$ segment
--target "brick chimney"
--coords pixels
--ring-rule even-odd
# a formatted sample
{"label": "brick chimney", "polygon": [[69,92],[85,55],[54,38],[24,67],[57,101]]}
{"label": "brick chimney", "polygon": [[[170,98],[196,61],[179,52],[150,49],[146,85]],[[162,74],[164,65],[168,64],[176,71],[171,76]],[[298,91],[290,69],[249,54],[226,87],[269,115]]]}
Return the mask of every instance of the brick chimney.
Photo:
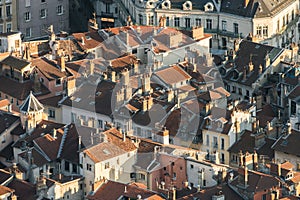
{"label": "brick chimney", "polygon": [[64,56],[58,56],[57,60],[57,64],[60,68],[61,73],[62,72],[65,72],[65,60]]}
{"label": "brick chimney", "polygon": [[192,37],[195,41],[196,40],[200,39],[204,37],[204,28],[202,27],[193,27],[192,30]]}

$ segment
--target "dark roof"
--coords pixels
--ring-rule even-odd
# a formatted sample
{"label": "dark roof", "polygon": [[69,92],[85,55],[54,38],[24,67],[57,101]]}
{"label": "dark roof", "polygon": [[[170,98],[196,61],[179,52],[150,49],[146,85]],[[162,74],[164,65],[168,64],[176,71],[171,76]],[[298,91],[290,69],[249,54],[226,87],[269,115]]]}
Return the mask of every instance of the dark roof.
{"label": "dark roof", "polygon": [[45,98],[41,100],[40,99],[40,103],[46,106],[57,107],[58,109],[59,105],[59,102],[63,99],[63,95],[59,95],[57,96],[56,96]]}
{"label": "dark roof", "polygon": [[245,5],[245,1],[243,0],[223,0],[225,1],[221,1],[221,12],[237,15],[244,17],[249,17],[253,18],[256,12],[258,5],[254,0],[250,0],[248,4],[249,5]]}
{"label": "dark roof", "polygon": [[[151,197],[154,199],[164,199],[157,194],[156,193],[146,189],[140,188],[135,185],[126,184],[110,181],[106,181],[108,182],[103,183],[99,189],[92,195],[88,195],[87,199],[92,200],[108,200],[108,199],[112,200],[116,200],[120,198],[121,196],[126,197],[132,199],[136,199],[138,195],[141,195],[142,199],[146,199]],[[125,191],[125,186],[127,191],[128,192],[123,192]]]}
{"label": "dark roof", "polygon": [[15,127],[11,132],[12,135],[18,135],[18,136],[23,134],[26,133],[26,129],[24,127],[24,130],[21,123]]}
{"label": "dark roof", "polygon": [[21,59],[20,59],[16,57],[12,56],[9,56],[7,57],[0,62],[2,64],[4,64],[19,70],[23,69],[25,67],[31,63],[25,60]]}
{"label": "dark roof", "polygon": [[19,117],[16,116],[11,114],[0,112],[0,134],[4,132],[6,129],[10,128],[10,126],[19,120]]}
{"label": "dark roof", "polygon": [[15,190],[14,194],[18,197],[18,200],[35,200],[37,199],[36,194],[36,187],[32,184],[25,181],[20,180],[18,179],[14,179],[14,180],[10,182],[7,186],[8,187]]}
{"label": "dark roof", "polygon": [[[274,187],[278,187],[280,182],[281,182],[280,179],[277,178],[271,175],[270,175],[255,171],[252,171],[248,170],[248,181],[246,189],[245,189],[247,193],[257,193],[262,191],[271,189]],[[241,184],[237,176],[230,184],[230,185],[237,186]]]}
{"label": "dark roof", "polygon": [[[33,81],[28,81],[21,83],[18,82],[3,76],[0,76],[0,83],[1,81],[0,88],[0,92],[2,92],[6,94],[19,100],[24,100],[29,94],[33,87]],[[50,93],[50,92],[43,84],[41,88],[41,93],[37,94],[35,95],[37,96],[41,96]]]}
{"label": "dark roof", "polygon": [[293,99],[298,99],[300,95],[300,85],[297,86],[292,90],[288,96],[289,98],[295,100]]}
{"label": "dark roof", "polygon": [[[270,59],[271,63],[282,53],[282,49],[262,44],[256,43],[250,41],[242,40],[239,45],[239,49],[237,53],[237,56],[233,62],[234,64],[232,65],[228,62],[224,67],[226,68],[227,65],[230,65],[230,69],[223,78],[228,81],[236,82],[243,85],[250,86],[260,77],[259,70],[261,64],[262,68],[262,73],[267,69],[265,68],[270,66],[265,66],[265,59],[268,55]],[[253,65],[253,69],[250,73],[249,64],[251,60]],[[245,81],[244,79],[245,69],[247,74]],[[238,78],[233,78],[235,76]]]}
{"label": "dark roof", "polygon": [[2,169],[0,169],[0,183],[1,185],[6,182],[6,181],[12,177],[12,175],[8,172]]}
{"label": "dark roof", "polygon": [[113,106],[112,102],[116,98],[112,98],[113,92],[114,89],[116,84],[112,82],[103,80],[98,84],[98,86],[88,83],[83,84],[73,95],[62,102],[63,105],[71,106],[77,108],[85,109],[86,110],[95,111],[98,113],[110,116],[112,112],[112,106]]}
{"label": "dark roof", "polygon": [[[214,7],[213,11],[216,11],[216,9],[212,0],[204,0],[200,1],[196,0],[189,0],[192,2],[192,6],[193,10],[195,9],[199,10],[203,10],[204,12],[204,6],[208,3],[212,3]],[[187,1],[185,0],[172,0],[171,3],[171,8],[174,9],[181,9],[183,8],[183,4]]]}
{"label": "dark roof", "polygon": [[243,198],[241,197],[236,193],[226,184],[222,184],[214,187],[202,190],[193,194],[187,195],[180,198],[178,199],[181,200],[193,200],[197,198],[199,199],[203,199],[208,200],[213,198],[211,197],[217,194],[223,194],[225,197],[225,199],[236,200],[242,200]]}
{"label": "dark roof", "polygon": [[255,143],[255,136],[251,131],[245,130],[240,139],[231,146],[228,150],[229,152],[238,154],[240,151],[252,153],[255,151],[259,154],[257,155],[264,155],[269,157],[269,159],[270,161],[273,157],[274,159],[274,152],[271,148],[272,145],[274,144],[275,140],[267,138],[265,138],[265,143],[261,146],[258,148],[256,148]]}
{"label": "dark roof", "polygon": [[300,139],[300,132],[295,130],[292,130],[292,132],[286,136],[284,135],[281,136],[272,147],[275,151],[283,152],[289,154],[296,156],[300,156],[300,150],[298,147]]}
{"label": "dark roof", "polygon": [[5,148],[0,151],[0,156],[6,158],[8,160],[12,160],[14,158],[12,145],[13,143],[13,142],[9,144],[8,144]]}

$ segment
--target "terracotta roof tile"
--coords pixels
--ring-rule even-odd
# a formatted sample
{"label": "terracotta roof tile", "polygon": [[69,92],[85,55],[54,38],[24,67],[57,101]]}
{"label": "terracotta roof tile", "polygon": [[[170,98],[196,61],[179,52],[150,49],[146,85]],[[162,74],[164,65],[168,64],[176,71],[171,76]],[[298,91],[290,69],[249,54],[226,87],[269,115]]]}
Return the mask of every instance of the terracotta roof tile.
{"label": "terracotta roof tile", "polygon": [[177,83],[184,82],[191,79],[191,76],[186,73],[182,68],[176,65],[174,65],[174,66],[163,69],[156,72],[155,73],[158,77],[166,83],[169,84],[173,84]]}
{"label": "terracotta roof tile", "polygon": [[[141,195],[142,199],[151,199],[160,200],[164,199],[156,193],[146,189],[140,188],[135,185],[132,184],[128,185],[121,183],[110,181],[106,181],[108,182],[103,183],[99,189],[92,195],[88,195],[87,199],[92,200],[108,200],[108,199],[112,200],[116,200],[118,199],[122,196],[126,198],[126,197],[132,199],[136,199],[138,195]],[[125,186],[126,188],[126,193],[125,190]]]}

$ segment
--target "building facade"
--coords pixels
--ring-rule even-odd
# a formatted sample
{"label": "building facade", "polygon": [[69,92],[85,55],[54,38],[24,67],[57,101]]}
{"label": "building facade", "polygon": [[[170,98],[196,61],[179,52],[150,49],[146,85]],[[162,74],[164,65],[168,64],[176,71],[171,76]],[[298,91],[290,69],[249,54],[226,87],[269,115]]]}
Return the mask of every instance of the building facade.
{"label": "building facade", "polygon": [[27,40],[48,36],[49,31],[48,28],[52,25],[55,32],[63,31],[69,31],[69,0],[58,0],[54,2],[47,0],[21,0],[17,2],[18,24],[18,30],[22,32]]}
{"label": "building facade", "polygon": [[257,40],[266,44],[273,45],[279,47],[287,47],[291,41],[297,41],[298,35],[297,30],[299,2],[297,0],[279,1],[269,1],[257,0],[253,1],[245,0],[240,0],[236,1],[232,0],[218,1],[207,0],[199,2],[195,0],[188,1],[182,0],[174,2],[168,0],[160,1],[156,0],[148,1],[135,1],[123,0],[115,2],[99,0],[96,5],[104,5],[95,7],[99,21],[108,14],[112,19],[116,18],[120,18],[120,22],[125,22],[129,15],[132,23],[143,25],[158,25],[159,21],[162,17],[166,18],[166,26],[175,27],[186,29],[196,26],[201,26],[205,28],[205,32],[213,34],[213,38],[210,46],[215,49],[225,49],[231,46],[235,38],[244,38],[249,34],[256,36]]}

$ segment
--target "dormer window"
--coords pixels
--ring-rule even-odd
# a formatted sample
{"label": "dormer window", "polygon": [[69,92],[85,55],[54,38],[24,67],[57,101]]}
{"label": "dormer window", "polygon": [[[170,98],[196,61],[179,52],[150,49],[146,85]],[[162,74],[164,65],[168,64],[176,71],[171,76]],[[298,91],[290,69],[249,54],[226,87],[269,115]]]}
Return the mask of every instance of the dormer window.
{"label": "dormer window", "polygon": [[214,7],[212,3],[210,2],[208,3],[204,6],[204,10],[207,11],[213,11]]}
{"label": "dormer window", "polygon": [[56,80],[56,86],[60,86],[61,84],[61,79],[59,78],[57,79]]}
{"label": "dormer window", "polygon": [[233,72],[233,77],[231,77],[235,80],[237,80],[239,76],[239,73],[236,71]]}

